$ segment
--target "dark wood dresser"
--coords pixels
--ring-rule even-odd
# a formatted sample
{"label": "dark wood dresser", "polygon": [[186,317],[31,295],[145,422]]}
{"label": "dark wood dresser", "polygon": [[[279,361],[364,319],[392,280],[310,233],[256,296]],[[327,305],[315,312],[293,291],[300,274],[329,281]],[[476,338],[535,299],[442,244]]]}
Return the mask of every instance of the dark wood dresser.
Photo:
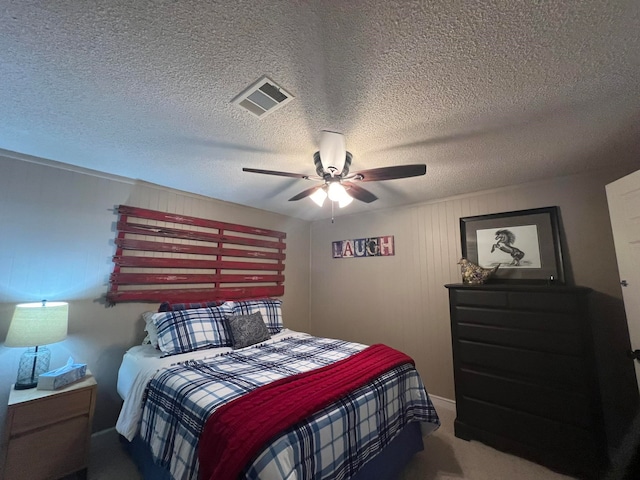
{"label": "dark wood dresser", "polygon": [[581,287],[514,285],[490,285],[473,286],[455,284],[446,286],[449,290],[457,415],[455,422],[455,436],[468,440],[477,440],[501,450],[527,458],[556,470],[587,478],[597,478],[607,464],[607,444],[600,382],[597,373],[596,342],[589,307],[590,289]]}

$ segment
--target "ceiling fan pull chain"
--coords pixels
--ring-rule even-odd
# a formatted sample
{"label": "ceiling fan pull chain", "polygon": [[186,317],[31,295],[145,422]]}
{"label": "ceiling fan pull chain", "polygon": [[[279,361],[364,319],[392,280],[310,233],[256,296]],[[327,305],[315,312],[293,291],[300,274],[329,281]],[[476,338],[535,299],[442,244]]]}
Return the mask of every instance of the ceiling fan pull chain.
{"label": "ceiling fan pull chain", "polygon": [[335,202],[333,201],[331,201],[331,211],[332,209],[331,221],[332,225],[334,222],[334,206]]}

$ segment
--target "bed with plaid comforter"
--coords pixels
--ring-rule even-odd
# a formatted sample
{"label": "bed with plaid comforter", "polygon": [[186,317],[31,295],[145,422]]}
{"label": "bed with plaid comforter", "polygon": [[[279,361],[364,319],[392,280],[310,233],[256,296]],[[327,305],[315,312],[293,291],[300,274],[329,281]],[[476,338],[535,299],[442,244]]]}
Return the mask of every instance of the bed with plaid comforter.
{"label": "bed with plaid comforter", "polygon": [[[198,478],[198,442],[207,419],[219,406],[261,386],[282,378],[323,367],[361,351],[366,346],[345,341],[313,337],[309,335],[239,350],[208,360],[190,361],[161,370],[150,382],[145,397],[140,434],[148,444],[156,462],[169,471],[176,480]],[[279,435],[265,447],[244,471],[245,478],[290,479],[349,478],[391,441],[408,422],[422,422],[427,432],[438,427],[438,418],[415,368],[409,364],[403,364],[387,372]]]}

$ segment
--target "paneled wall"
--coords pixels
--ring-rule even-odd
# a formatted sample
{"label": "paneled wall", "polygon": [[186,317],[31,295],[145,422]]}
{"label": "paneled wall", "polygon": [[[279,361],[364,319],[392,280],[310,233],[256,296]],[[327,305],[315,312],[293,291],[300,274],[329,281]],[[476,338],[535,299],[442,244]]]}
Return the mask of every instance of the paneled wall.
{"label": "paneled wall", "polygon": [[[268,228],[287,232],[284,309],[285,322],[290,328],[367,343],[386,342],[413,355],[431,393],[453,399],[453,387],[448,306],[444,284],[459,281],[457,262],[460,252],[458,217],[554,205],[560,205],[569,275],[578,284],[594,288],[599,293],[600,314],[613,318],[623,316],[604,185],[634,170],[603,171],[452,198],[414,206],[336,218],[334,225],[327,220],[307,222],[132,180],[89,172],[0,150],[0,338],[3,342],[15,303],[45,299],[70,301],[69,336],[65,341],[52,345],[52,367],[61,365],[70,356],[87,363],[100,383],[94,429],[113,427],[121,403],[115,388],[118,367],[125,350],[143,339],[141,312],[157,307],[149,304],[121,304],[107,309],[102,301],[112,267],[115,214],[111,210],[115,205],[122,204]],[[331,258],[331,241],[384,235],[395,235],[396,256],[337,260]],[[0,426],[4,424],[9,385],[14,382],[22,349],[0,346]]]}
{"label": "paneled wall", "polygon": [[[44,300],[70,302],[69,335],[66,340],[50,346],[52,353],[51,368],[59,367],[72,355],[77,362],[86,362],[98,381],[98,401],[93,429],[98,430],[114,426],[121,402],[116,392],[117,371],[125,349],[141,342],[144,335],[140,313],[157,308],[157,304],[125,303],[107,309],[103,300],[113,266],[111,257],[115,251],[114,243],[116,215],[112,212],[115,205],[123,204],[282,231],[286,232],[285,293],[283,300],[283,314],[287,327],[308,331],[309,265],[309,226],[308,222],[127,179],[104,175],[0,150],[0,266],[0,342],[4,341],[15,303]],[[5,347],[0,343],[0,423],[3,427],[10,385],[14,382],[22,349]]]}
{"label": "paneled wall", "polygon": [[[413,206],[336,218],[333,224],[326,220],[313,222],[311,232],[311,331],[319,335],[343,338],[368,344],[385,342],[410,354],[415,360],[429,391],[438,396],[453,399],[454,395],[448,299],[444,284],[461,282],[457,262],[461,255],[459,217],[557,205],[560,206],[564,248],[569,280],[596,290],[594,309],[597,315],[607,319],[624,321],[624,317],[604,185],[630,172],[631,168],[614,171],[600,171],[451,198]],[[331,241],[375,236],[395,235],[395,256],[340,259],[332,259]],[[624,352],[612,352],[611,355],[624,355]]]}

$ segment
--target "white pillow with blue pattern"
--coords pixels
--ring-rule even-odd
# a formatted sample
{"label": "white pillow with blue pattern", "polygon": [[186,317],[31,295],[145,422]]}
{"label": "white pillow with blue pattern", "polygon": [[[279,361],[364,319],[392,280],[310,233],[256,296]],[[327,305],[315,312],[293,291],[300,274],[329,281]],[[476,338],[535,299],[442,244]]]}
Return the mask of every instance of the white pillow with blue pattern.
{"label": "white pillow with blue pattern", "polygon": [[142,317],[145,323],[144,331],[148,333],[142,343],[143,344],[149,344],[153,345],[158,350],[158,344],[157,329],[153,321],[153,317],[155,314],[155,312],[149,312],[151,311],[142,313]]}
{"label": "white pillow with blue pattern", "polygon": [[157,328],[158,346],[165,356],[210,348],[228,347],[233,344],[225,321],[226,317],[233,314],[233,303],[229,302],[216,307],[210,307],[157,313],[153,315],[153,323]]}
{"label": "white pillow with blue pattern", "polygon": [[273,335],[278,333],[284,328],[281,309],[282,300],[266,298],[268,299],[236,301],[233,305],[233,315],[246,315],[258,312],[260,312],[270,334]]}

